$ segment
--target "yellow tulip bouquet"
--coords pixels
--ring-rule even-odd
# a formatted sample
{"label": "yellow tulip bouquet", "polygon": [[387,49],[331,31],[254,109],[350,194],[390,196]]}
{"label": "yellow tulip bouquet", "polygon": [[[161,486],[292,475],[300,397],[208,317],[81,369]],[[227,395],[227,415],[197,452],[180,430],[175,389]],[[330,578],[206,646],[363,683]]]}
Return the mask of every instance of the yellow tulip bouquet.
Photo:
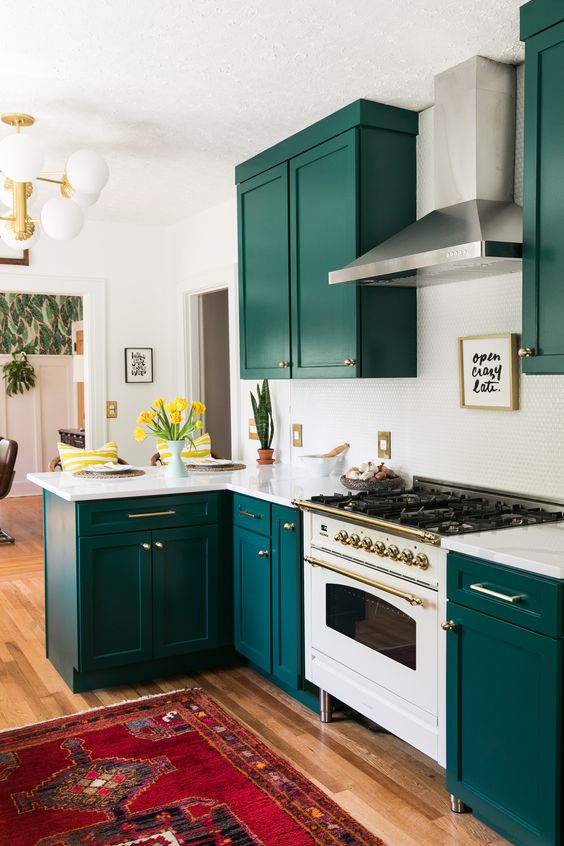
{"label": "yellow tulip bouquet", "polygon": [[134,438],[141,443],[149,435],[154,435],[169,442],[174,441],[189,442],[190,446],[194,447],[193,434],[204,427],[199,417],[206,411],[205,405],[197,401],[190,403],[185,398],[177,397],[172,401],[167,403],[161,398],[155,400],[149,411],[142,411],[139,415],[137,422],[142,425],[134,428]]}

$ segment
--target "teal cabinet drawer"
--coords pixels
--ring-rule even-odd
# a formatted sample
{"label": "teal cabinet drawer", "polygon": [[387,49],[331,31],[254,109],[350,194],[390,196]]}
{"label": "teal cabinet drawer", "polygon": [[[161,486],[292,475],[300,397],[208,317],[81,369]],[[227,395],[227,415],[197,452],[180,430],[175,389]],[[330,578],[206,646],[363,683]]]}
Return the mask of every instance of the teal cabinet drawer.
{"label": "teal cabinet drawer", "polygon": [[117,532],[146,530],[215,523],[218,518],[218,494],[193,494],[110,500],[99,500],[78,503],[77,510],[78,534],[83,536]]}
{"label": "teal cabinet drawer", "polygon": [[448,553],[447,588],[448,600],[539,633],[560,637],[563,633],[562,616],[563,586],[561,582],[533,575],[517,570],[455,553]]}
{"label": "teal cabinet drawer", "polygon": [[269,502],[237,494],[234,497],[234,524],[241,527],[262,535],[270,535],[271,525],[271,507]]}

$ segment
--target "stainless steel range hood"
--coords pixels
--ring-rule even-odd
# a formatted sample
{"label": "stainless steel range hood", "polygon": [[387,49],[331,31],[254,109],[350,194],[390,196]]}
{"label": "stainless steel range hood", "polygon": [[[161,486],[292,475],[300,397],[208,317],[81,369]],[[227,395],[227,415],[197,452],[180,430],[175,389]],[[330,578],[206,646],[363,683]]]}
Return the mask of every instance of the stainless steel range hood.
{"label": "stainless steel range hood", "polygon": [[359,282],[377,284],[388,282],[404,285],[421,285],[516,272],[521,270],[522,244],[522,209],[513,202],[515,139],[515,68],[480,57],[475,57],[435,77],[434,136],[434,184],[436,209],[343,268],[329,273],[329,284]]}

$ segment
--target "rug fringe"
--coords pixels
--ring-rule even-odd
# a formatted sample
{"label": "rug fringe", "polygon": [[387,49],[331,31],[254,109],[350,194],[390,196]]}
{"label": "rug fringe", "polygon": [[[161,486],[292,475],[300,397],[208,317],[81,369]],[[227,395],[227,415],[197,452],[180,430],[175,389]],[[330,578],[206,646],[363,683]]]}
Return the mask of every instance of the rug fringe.
{"label": "rug fringe", "polygon": [[107,705],[96,706],[67,714],[62,714],[56,717],[16,726],[0,729],[0,735],[11,731],[15,731],[37,725],[41,725],[70,717],[78,716],[96,711],[109,709],[127,704],[160,697],[174,695],[172,694],[196,691],[203,691],[204,689],[200,687],[193,687],[189,688],[180,688],[156,694],[151,694],[131,699],[126,699]]}

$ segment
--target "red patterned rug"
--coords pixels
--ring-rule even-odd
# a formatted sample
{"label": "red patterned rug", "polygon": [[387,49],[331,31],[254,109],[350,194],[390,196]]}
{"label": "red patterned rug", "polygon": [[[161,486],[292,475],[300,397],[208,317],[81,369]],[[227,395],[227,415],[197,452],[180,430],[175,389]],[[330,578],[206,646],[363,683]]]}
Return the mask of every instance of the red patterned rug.
{"label": "red patterned rug", "polygon": [[6,846],[206,846],[382,846],[382,842],[368,832],[311,783],[222,710],[201,690],[187,690],[67,717],[0,734],[0,844]]}

